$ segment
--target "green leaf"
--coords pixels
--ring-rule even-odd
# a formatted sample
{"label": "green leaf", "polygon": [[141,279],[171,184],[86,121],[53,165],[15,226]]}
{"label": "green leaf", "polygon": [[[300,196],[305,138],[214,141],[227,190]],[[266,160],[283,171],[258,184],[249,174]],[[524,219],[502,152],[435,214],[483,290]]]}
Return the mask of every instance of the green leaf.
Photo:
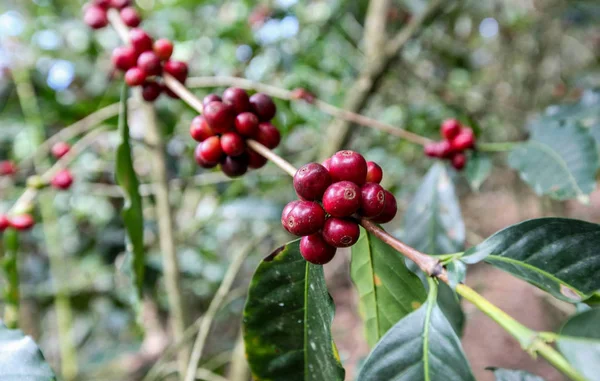
{"label": "green leaf", "polygon": [[341,365],[337,351],[331,335],[331,326],[334,314],[334,307],[332,299],[327,290],[322,266],[314,265],[304,260],[299,251],[299,239],[278,249],[261,262],[252,279],[244,312],[243,327],[247,358],[255,380],[284,381],[340,381],[344,379],[344,370]]}
{"label": "green leaf", "polygon": [[491,367],[486,369],[494,372],[495,380],[498,381],[544,381],[544,379],[540,377],[525,371],[508,369],[496,368]]}
{"label": "green leaf", "polygon": [[426,299],[426,292],[420,279],[407,268],[402,255],[370,233],[361,228],[361,235],[357,243],[352,247],[351,268],[351,277],[357,288],[360,296],[360,312],[364,321],[367,340],[370,347],[374,346],[385,333],[397,322],[405,316],[421,306]]}
{"label": "green leaf", "polygon": [[571,317],[563,326],[560,331],[560,335],[556,342],[559,349],[570,363],[585,376],[592,380],[597,379],[600,372],[600,308],[594,308]]}
{"label": "green leaf", "polygon": [[491,172],[492,168],[492,162],[489,156],[484,154],[480,152],[474,152],[469,159],[465,168],[465,175],[470,185],[473,190],[478,191],[483,183],[488,177]]}
{"label": "green leaf", "polygon": [[2,245],[0,245],[0,263],[6,282],[3,292],[3,297],[5,306],[4,311],[4,317],[6,325],[10,328],[15,328],[18,326],[19,318],[20,294],[20,285],[18,267],[18,261],[19,239],[18,232],[11,228],[4,231]]}
{"label": "green leaf", "polygon": [[459,340],[452,327],[437,304],[437,287],[434,281],[430,280],[430,289],[427,302],[420,308],[407,316],[395,325],[388,332],[374,348],[365,362],[358,376],[359,381],[475,381]]}
{"label": "green leaf", "polygon": [[38,347],[31,337],[24,335],[22,331],[18,330],[8,329],[0,320],[0,379],[3,381],[44,381],[55,380],[56,378],[52,370],[45,360],[43,355]]}
{"label": "green leaf", "polygon": [[595,178],[599,163],[597,147],[590,131],[574,121],[564,122],[545,123],[539,121],[531,125],[531,138],[525,143],[517,146],[509,155],[509,164],[518,171],[522,179],[530,185],[538,195],[547,195],[558,200],[566,200],[576,198],[581,202],[586,203],[590,201],[588,196],[594,189],[596,185]]}
{"label": "green leaf", "polygon": [[600,243],[600,226],[589,222],[560,218],[541,218],[526,221],[509,227],[496,233],[485,241],[465,252],[462,260],[467,263],[474,263],[483,260],[536,286],[567,302],[577,303],[589,297],[600,288],[600,279],[597,275],[600,270],[600,253],[597,248]]}
{"label": "green leaf", "polygon": [[136,292],[136,296],[139,302],[142,296],[145,260],[145,253],[143,235],[144,225],[142,204],[142,200],[139,190],[139,181],[134,169],[133,162],[127,117],[127,110],[128,88],[124,84],[121,97],[119,120],[119,131],[120,141],[117,147],[116,154],[116,166],[115,170],[117,183],[124,190],[125,204],[122,211],[122,215],[129,240],[128,248],[132,255],[132,269],[131,273]]}

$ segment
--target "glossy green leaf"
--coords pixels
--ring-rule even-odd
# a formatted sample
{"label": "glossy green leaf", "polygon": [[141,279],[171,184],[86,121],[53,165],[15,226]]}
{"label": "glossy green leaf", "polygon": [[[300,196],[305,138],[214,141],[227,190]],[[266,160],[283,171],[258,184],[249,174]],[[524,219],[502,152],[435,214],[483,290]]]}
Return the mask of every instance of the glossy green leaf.
{"label": "glossy green leaf", "polygon": [[120,141],[117,147],[115,168],[117,184],[124,190],[125,203],[122,211],[122,215],[129,240],[128,248],[132,256],[131,264],[132,268],[131,274],[136,290],[136,295],[139,301],[142,295],[145,260],[145,253],[143,235],[144,225],[142,205],[142,200],[139,190],[139,182],[133,164],[129,131],[127,120],[127,110],[128,88],[124,84],[121,95],[121,99],[119,119],[119,131]]}
{"label": "glossy green leaf", "polygon": [[588,195],[594,190],[596,183],[595,179],[599,163],[597,145],[589,130],[575,121],[546,123],[542,120],[530,125],[531,137],[526,143],[518,145],[509,155],[509,164],[518,171],[522,179],[530,185],[538,195],[546,195],[559,200],[576,199],[585,203],[589,201]]}
{"label": "glossy green leaf", "polygon": [[478,191],[485,180],[487,179],[491,172],[492,168],[492,163],[491,158],[487,155],[483,153],[478,152],[474,152],[471,156],[467,162],[464,173],[470,185],[473,190]]}
{"label": "glossy green leaf", "polygon": [[18,326],[19,318],[20,294],[20,286],[18,266],[18,253],[19,247],[18,232],[13,229],[6,229],[3,234],[3,241],[0,247],[0,265],[5,281],[5,287],[3,291],[4,313],[4,320],[6,325],[10,328],[15,328]]}
{"label": "glossy green leaf", "polygon": [[600,375],[600,308],[594,308],[571,317],[560,330],[560,335],[556,342],[560,351],[571,364],[585,376],[592,380],[598,379],[598,375]]}
{"label": "glossy green leaf", "polygon": [[341,365],[331,334],[331,326],[334,314],[334,305],[325,283],[323,267],[305,262],[299,251],[299,239],[278,249],[261,262],[252,279],[244,312],[243,327],[247,358],[255,380],[284,381],[335,381],[344,379],[344,370]]}
{"label": "glossy green leaf", "polygon": [[544,381],[544,379],[540,377],[525,371],[499,368],[486,368],[489,370],[494,371],[495,381]]}
{"label": "glossy green leaf", "polygon": [[427,302],[417,310],[407,316],[390,329],[369,355],[364,364],[357,378],[361,381],[475,381],[461,346],[460,341],[446,317],[437,304],[437,287],[434,282],[430,280],[430,289]]}
{"label": "glossy green leaf", "polygon": [[52,370],[45,360],[43,355],[38,347],[31,337],[25,335],[19,330],[7,328],[0,320],[0,379],[3,381],[48,381],[56,379]]}
{"label": "glossy green leaf", "polygon": [[587,298],[600,288],[600,252],[597,248],[600,244],[600,225],[577,220],[558,218],[541,218],[526,221],[509,227],[495,234],[483,242],[465,252],[462,260],[468,263],[473,263],[483,260],[522,279],[527,281],[562,300],[575,303]]}
{"label": "glossy green leaf", "polygon": [[426,298],[425,290],[420,279],[407,268],[402,255],[370,233],[361,228],[361,235],[358,242],[352,247],[351,270],[351,277],[358,290],[360,298],[360,313],[364,320],[366,335],[369,346],[374,346],[385,333],[397,322],[405,316],[421,306]]}

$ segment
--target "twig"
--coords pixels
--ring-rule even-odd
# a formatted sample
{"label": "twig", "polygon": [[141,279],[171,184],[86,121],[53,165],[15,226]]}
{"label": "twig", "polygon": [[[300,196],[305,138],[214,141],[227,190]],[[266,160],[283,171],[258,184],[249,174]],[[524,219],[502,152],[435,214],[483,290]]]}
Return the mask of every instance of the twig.
{"label": "twig", "polygon": [[228,372],[228,377],[230,381],[247,381],[249,378],[250,372],[245,354],[245,348],[244,344],[243,335],[241,331],[236,341],[236,344],[233,351]]}
{"label": "twig", "polygon": [[272,161],[286,172],[293,177],[297,170],[295,167],[260,143],[256,141],[252,140],[247,140],[247,145],[255,151],[264,157]]}

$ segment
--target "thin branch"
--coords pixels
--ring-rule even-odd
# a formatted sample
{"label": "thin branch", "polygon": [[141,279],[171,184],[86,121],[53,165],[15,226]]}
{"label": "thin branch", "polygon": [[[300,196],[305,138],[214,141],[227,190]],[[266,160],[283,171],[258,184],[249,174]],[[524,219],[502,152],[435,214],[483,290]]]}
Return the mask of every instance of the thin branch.
{"label": "thin branch", "polygon": [[260,143],[251,139],[247,140],[247,145],[252,149],[264,157],[272,161],[286,172],[293,177],[297,171],[295,167]]}

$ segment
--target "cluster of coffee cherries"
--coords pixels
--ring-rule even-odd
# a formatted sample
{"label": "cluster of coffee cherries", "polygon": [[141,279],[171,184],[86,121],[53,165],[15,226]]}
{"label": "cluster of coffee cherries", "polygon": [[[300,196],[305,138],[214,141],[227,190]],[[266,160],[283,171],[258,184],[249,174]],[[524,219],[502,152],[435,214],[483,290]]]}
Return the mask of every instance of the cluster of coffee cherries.
{"label": "cluster of coffee cherries", "polygon": [[[73,183],[74,179],[73,175],[69,169],[65,168],[60,170],[55,173],[50,182],[53,187],[60,190],[66,190],[70,188]],[[51,153],[54,158],[58,160],[67,154],[70,150],[70,144],[61,141],[54,144],[51,149]]]}
{"label": "cluster of coffee cherries", "polygon": [[469,149],[473,149],[475,145],[475,136],[472,129],[464,126],[457,119],[447,119],[441,123],[440,132],[444,140],[425,145],[424,151],[427,156],[437,158],[450,160],[453,167],[458,170],[462,170],[465,166],[467,162],[467,157],[464,152]]}
{"label": "cluster of coffee cherries", "polygon": [[121,18],[126,25],[130,27],[136,27],[141,23],[141,19],[135,8],[131,6],[131,0],[93,0],[92,2],[85,5],[84,8],[84,21],[86,24],[94,29],[100,29],[108,25],[109,21],[107,15],[107,11],[112,8],[118,10]]}
{"label": "cluster of coffee cherries", "polygon": [[219,164],[223,173],[230,177],[240,176],[247,172],[248,168],[257,169],[265,165],[268,160],[246,145],[246,139],[253,139],[270,149],[274,149],[279,145],[281,137],[277,128],[270,122],[276,113],[276,105],[268,95],[259,92],[250,96],[242,88],[230,87],[223,92],[222,97],[215,94],[209,94],[203,100],[203,114],[195,117],[192,121],[190,128],[190,134],[193,139],[199,142],[195,150],[195,161],[204,168],[213,168]]}
{"label": "cluster of coffee cherries", "polygon": [[333,258],[338,248],[349,247],[355,244],[359,238],[360,231],[357,219],[366,218],[378,223],[386,223],[393,219],[397,211],[397,204],[394,195],[380,185],[383,175],[381,167],[373,162],[368,162],[357,152],[346,150],[337,153],[322,163],[309,163],[300,168],[294,176],[294,187],[299,199],[288,203],[283,210],[281,218],[282,224],[287,231],[302,238],[300,244],[300,251],[305,260],[315,264],[325,264]]}

